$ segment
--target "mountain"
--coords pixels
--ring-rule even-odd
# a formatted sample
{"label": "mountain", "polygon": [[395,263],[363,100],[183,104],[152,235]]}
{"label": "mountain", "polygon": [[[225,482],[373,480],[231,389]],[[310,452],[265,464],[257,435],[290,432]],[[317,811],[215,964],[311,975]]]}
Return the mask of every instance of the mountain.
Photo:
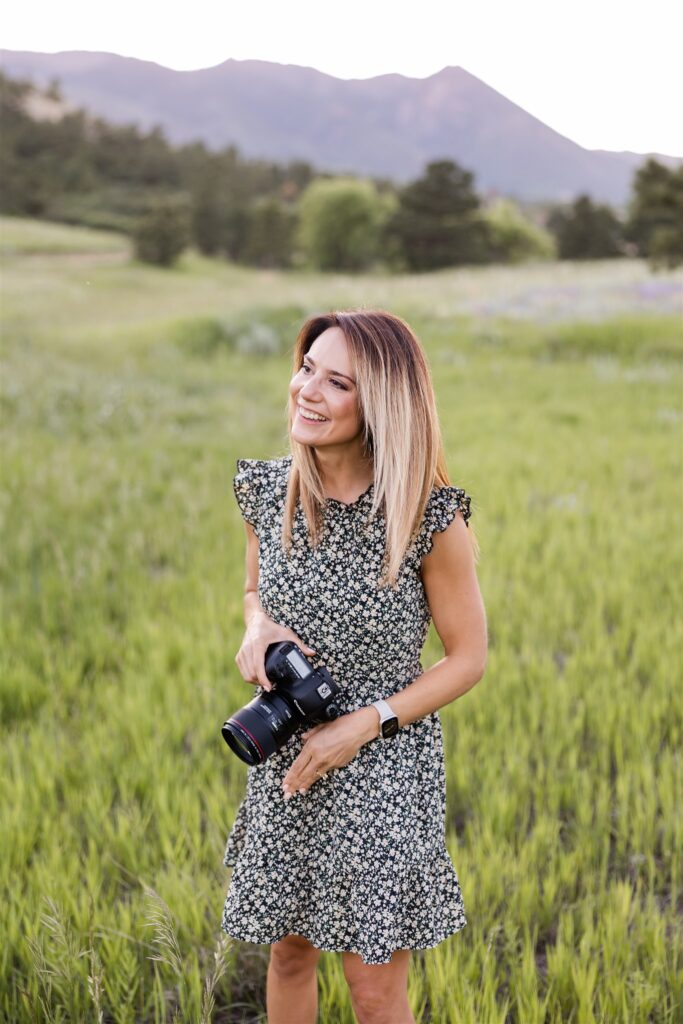
{"label": "mountain", "polygon": [[566,201],[585,191],[595,199],[621,206],[628,200],[634,170],[650,155],[674,167],[681,161],[673,157],[586,149],[564,137],[461,67],[447,67],[426,79],[413,79],[395,73],[364,80],[341,80],[311,68],[249,60],[228,60],[214,67],[192,71],[175,71],[151,62],[100,52],[67,51],[53,54],[2,49],[0,67],[10,77],[28,79],[43,88],[56,78],[65,100],[116,123],[134,123],[146,130],[158,125],[173,144],[201,140],[212,150],[234,143],[245,156],[284,161],[303,158],[321,170],[381,176],[403,182],[417,176],[431,159],[452,158],[474,173],[478,192],[508,195],[525,201]]}

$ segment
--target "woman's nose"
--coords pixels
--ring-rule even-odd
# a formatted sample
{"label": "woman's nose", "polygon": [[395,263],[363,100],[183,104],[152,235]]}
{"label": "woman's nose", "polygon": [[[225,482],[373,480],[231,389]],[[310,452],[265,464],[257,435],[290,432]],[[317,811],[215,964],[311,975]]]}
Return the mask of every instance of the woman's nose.
{"label": "woman's nose", "polygon": [[309,377],[303,384],[299,392],[305,397],[313,397],[319,393],[319,385],[315,377]]}

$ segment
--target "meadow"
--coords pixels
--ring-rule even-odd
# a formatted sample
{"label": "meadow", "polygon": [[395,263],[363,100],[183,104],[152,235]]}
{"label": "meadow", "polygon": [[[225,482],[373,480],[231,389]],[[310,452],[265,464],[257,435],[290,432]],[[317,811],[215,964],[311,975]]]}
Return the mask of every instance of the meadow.
{"label": "meadow", "polygon": [[[219,735],[224,717],[254,695],[233,661],[242,637],[244,529],[231,487],[237,457],[271,458],[286,451],[286,404],[291,346],[302,319],[312,311],[360,305],[385,307],[409,319],[425,346],[432,367],[452,482],[469,492],[491,643],[486,676],[465,697],[442,709],[448,774],[448,845],[462,885],[469,925],[434,949],[413,954],[408,991],[417,1021],[434,1024],[676,1024],[683,1001],[681,614],[683,610],[683,503],[682,272],[652,273],[639,261],[465,269],[412,277],[322,275],[248,270],[188,253],[172,271],[135,264],[119,236],[16,219],[1,221],[3,282],[0,837],[0,1018],[15,1024],[76,1022],[262,1024],[268,948],[227,940],[218,927],[229,876],[221,857],[247,773]],[[322,953],[319,979],[320,1024],[353,1024],[339,954]],[[422,658],[425,668],[443,655],[433,626]]]}

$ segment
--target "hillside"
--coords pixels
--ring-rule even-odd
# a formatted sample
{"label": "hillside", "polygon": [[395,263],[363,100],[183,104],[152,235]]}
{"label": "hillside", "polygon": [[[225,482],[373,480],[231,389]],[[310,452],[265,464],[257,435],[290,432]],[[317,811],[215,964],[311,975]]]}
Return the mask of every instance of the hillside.
{"label": "hillside", "polygon": [[[463,68],[450,66],[423,80],[395,74],[364,80],[341,80],[309,68],[256,61],[228,60],[214,67],[188,72],[175,71],[153,63],[106,53],[70,51],[53,54],[0,50],[0,66],[8,75],[30,79],[41,87],[58,78],[65,99],[117,123],[134,123],[147,130],[158,124],[173,143],[201,140],[215,150],[234,143],[244,155],[283,161],[301,158],[324,170],[385,176],[400,182],[416,176],[430,159],[452,158],[474,172],[480,192],[506,194],[525,201],[566,201],[583,192],[619,206],[627,200],[633,173],[645,155],[587,150],[552,129]],[[665,162],[679,162],[673,157],[657,157]]]}

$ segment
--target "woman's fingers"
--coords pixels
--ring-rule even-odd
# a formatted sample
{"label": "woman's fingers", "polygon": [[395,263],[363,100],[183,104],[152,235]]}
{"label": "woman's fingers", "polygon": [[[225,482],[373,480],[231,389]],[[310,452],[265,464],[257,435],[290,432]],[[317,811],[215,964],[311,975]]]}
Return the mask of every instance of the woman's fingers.
{"label": "woman's fingers", "polygon": [[318,652],[312,647],[308,645],[299,637],[295,633],[291,632],[291,638],[305,653],[313,655]]}
{"label": "woman's fingers", "polygon": [[[324,744],[314,741],[307,741],[291,765],[282,780],[282,787],[286,801],[297,792],[306,793],[308,788],[320,780],[322,775],[334,769],[338,762]],[[331,723],[319,723],[303,734],[303,738],[312,737],[315,733],[328,727]]]}
{"label": "woman's fingers", "polygon": [[254,685],[260,685],[269,692],[272,688],[272,684],[265,673],[265,657],[263,652],[260,656],[256,655],[251,646],[241,648],[235,659],[243,678],[248,682]]}
{"label": "woman's fingers", "polygon": [[268,678],[265,671],[265,649],[260,645],[252,649],[252,674],[251,678],[253,682],[268,691],[272,690],[272,683]]}
{"label": "woman's fingers", "polygon": [[258,684],[262,686],[266,691],[271,691],[273,687],[271,682],[268,678],[265,671],[265,650],[258,660],[259,667],[257,673],[257,678]]}
{"label": "woman's fingers", "polygon": [[315,755],[302,751],[293,763],[283,779],[282,784],[285,800],[289,799],[297,790],[302,793],[306,792],[308,787],[314,783],[319,777],[318,773],[322,774],[323,770]]}
{"label": "woman's fingers", "polygon": [[290,629],[286,629],[284,638],[282,627],[277,627],[277,636],[267,635],[264,642],[263,634],[260,632],[251,639],[247,636],[235,658],[237,664],[243,678],[247,681],[260,686],[267,691],[271,691],[273,687],[265,672],[265,658],[267,649],[270,644],[285,639],[293,641],[306,655],[313,656],[317,654],[316,649],[307,644]]}

